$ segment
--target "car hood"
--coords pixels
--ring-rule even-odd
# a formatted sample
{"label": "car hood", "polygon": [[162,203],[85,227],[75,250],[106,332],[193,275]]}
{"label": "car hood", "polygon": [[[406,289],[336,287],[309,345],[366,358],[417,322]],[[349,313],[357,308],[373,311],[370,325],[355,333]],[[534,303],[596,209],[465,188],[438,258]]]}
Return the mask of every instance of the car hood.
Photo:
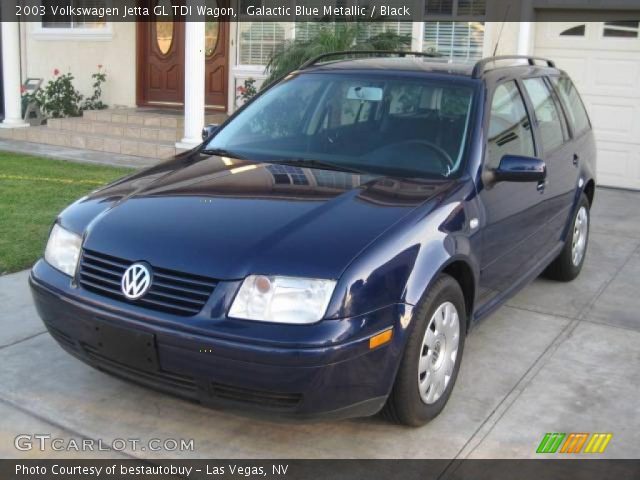
{"label": "car hood", "polygon": [[337,278],[350,262],[374,240],[417,206],[451,186],[453,182],[393,178],[234,160],[227,158],[194,155],[174,160],[122,180],[83,199],[74,206],[78,218],[87,217],[84,248],[132,261],[145,261],[154,266],[221,279],[240,279],[251,273],[293,275],[320,278]]}

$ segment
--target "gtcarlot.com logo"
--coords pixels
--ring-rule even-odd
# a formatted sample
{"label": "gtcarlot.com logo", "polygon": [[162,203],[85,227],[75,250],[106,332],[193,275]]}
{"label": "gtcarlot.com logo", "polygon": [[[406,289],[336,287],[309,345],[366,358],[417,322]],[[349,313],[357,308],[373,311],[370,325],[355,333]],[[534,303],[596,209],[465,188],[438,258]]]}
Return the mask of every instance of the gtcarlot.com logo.
{"label": "gtcarlot.com logo", "polygon": [[604,453],[612,437],[611,433],[550,433],[546,433],[538,447],[535,453],[550,454],[559,453],[568,454],[591,453]]}
{"label": "gtcarlot.com logo", "polygon": [[100,439],[80,438],[64,438],[54,437],[50,434],[20,434],[14,438],[14,445],[17,450],[24,451],[39,450],[87,452],[100,451],[122,451],[126,450],[133,451],[195,451],[194,439],[175,439],[171,438],[161,439],[155,438],[144,440],[137,438],[118,438],[108,441]]}

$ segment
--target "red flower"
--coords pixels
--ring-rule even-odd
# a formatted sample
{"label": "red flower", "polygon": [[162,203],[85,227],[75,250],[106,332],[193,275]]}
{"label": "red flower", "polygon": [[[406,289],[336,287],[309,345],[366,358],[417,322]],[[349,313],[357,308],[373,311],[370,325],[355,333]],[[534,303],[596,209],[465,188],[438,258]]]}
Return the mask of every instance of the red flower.
{"label": "red flower", "polygon": [[21,84],[20,88],[20,92],[21,94],[25,93],[26,89],[23,84],[22,86]]}
{"label": "red flower", "polygon": [[244,88],[246,87],[240,86],[236,88],[238,89],[237,90],[242,94],[244,94],[246,89]]}
{"label": "red flower", "polygon": [[53,72],[54,76],[58,76],[60,72],[56,67]]}

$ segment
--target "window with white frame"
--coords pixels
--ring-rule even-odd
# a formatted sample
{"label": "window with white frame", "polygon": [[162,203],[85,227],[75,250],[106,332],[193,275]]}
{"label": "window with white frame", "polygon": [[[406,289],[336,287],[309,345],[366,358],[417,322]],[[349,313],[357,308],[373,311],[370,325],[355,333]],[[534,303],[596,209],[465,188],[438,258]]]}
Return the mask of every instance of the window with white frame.
{"label": "window with white frame", "polygon": [[[42,4],[46,6],[46,13],[43,17],[41,23],[42,31],[48,31],[52,32],[59,31],[95,31],[104,30],[108,28],[106,18],[98,15],[92,15],[92,11],[97,11],[104,10],[107,6],[107,0],[42,0]],[[77,9],[85,9],[89,14],[70,16],[52,15],[52,6],[56,6],[60,10],[70,7]]]}
{"label": "window with white frame", "polygon": [[438,53],[451,59],[464,60],[476,60],[481,58],[483,53],[484,35],[484,22],[462,22],[436,21],[436,22],[424,22],[423,43],[422,48],[424,52],[434,53]]}
{"label": "window with white frame", "polygon": [[[436,21],[424,22],[422,34],[422,51],[432,53],[437,53],[458,60],[476,60],[482,57],[484,40],[484,19],[486,12],[486,0],[425,0],[425,16],[451,17],[451,21]],[[476,21],[459,21],[461,20],[478,20]]]}
{"label": "window with white frame", "polygon": [[286,27],[284,22],[238,22],[238,65],[249,65],[262,66],[266,65],[274,51],[284,43]]}

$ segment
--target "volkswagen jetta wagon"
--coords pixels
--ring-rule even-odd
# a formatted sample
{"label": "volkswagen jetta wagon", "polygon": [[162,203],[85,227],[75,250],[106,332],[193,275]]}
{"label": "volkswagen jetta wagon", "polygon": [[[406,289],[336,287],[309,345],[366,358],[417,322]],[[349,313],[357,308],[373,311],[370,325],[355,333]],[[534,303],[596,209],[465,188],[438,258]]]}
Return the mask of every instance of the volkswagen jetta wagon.
{"label": "volkswagen jetta wagon", "polygon": [[103,371],[211,406],[302,418],[366,416],[382,411],[394,421],[420,426],[441,412],[451,394],[462,361],[466,335],[475,324],[541,273],[564,282],[577,277],[584,263],[595,184],[595,141],[587,114],[572,81],[549,60],[495,56],[472,65],[448,63],[419,54],[386,54],[361,58],[342,54],[315,59],[261,93],[220,126],[211,128],[201,147],[115,182],[76,201],[57,217],[42,259],[33,266],[30,281],[37,309],[52,336],[67,352]]}

